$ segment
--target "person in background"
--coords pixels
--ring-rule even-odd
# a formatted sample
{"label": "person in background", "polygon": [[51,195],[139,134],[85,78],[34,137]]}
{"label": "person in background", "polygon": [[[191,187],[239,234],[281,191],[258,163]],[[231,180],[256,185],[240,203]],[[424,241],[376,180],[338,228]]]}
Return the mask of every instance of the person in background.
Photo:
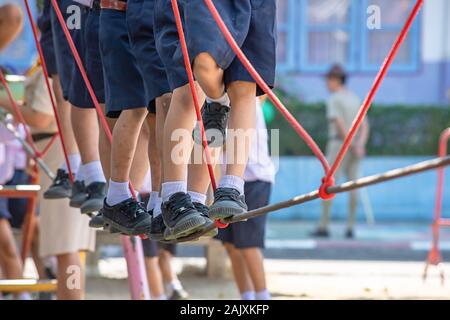
{"label": "person in background", "polygon": [[18,5],[14,4],[7,4],[0,7],[0,50],[1,50],[8,46],[18,35],[21,31],[23,27],[23,20],[24,20],[22,11]]}
{"label": "person in background", "polygon": [[[40,170],[40,176],[41,190],[39,194],[40,226],[39,238],[41,258],[56,256],[57,262],[57,278],[58,282],[57,293],[57,298],[64,300],[78,300],[84,297],[83,271],[82,263],[79,252],[95,250],[95,231],[88,226],[89,218],[79,214],[79,210],[69,206],[69,199],[49,200],[44,200],[43,194],[52,183],[51,179]],[[23,102],[17,101],[20,107],[25,120],[30,127],[34,143],[38,150],[43,150],[57,131],[56,123],[41,67],[37,66],[31,69],[25,82],[25,96]],[[63,152],[60,144],[57,140],[48,150],[43,159],[52,172],[56,171],[64,160]],[[80,286],[73,288],[67,288],[67,281],[76,268],[80,271]],[[12,110],[11,102],[6,101],[0,101],[0,105],[8,111]]]}
{"label": "person in background", "polygon": [[[344,69],[338,65],[334,65],[326,75],[327,86],[330,93],[326,106],[326,113],[329,124],[328,131],[327,158],[330,164],[334,162],[342,146],[343,142],[349,131],[361,105],[360,99],[346,87],[347,75]],[[340,179],[343,175],[349,180],[353,180],[358,178],[361,161],[365,155],[366,145],[369,135],[369,131],[368,118],[366,117],[353,141],[347,154],[344,158],[335,176],[336,181]],[[346,228],[345,237],[350,239],[354,237],[354,225],[357,208],[357,191],[352,191],[350,194],[348,219]],[[332,201],[324,201],[320,223],[316,231],[312,232],[312,236],[319,237],[328,237],[329,233],[328,226]]]}
{"label": "person in background", "polygon": [[[272,297],[267,289],[264,267],[264,259],[262,251],[264,244],[266,224],[266,214],[243,222],[231,224],[226,229],[220,229],[217,238],[223,242],[230,258],[235,279],[242,300],[268,300]],[[261,105],[261,101],[257,98],[256,109],[256,133],[249,154],[249,160],[244,173],[244,194],[249,211],[268,205],[272,186],[275,179],[275,168],[270,156],[268,145],[268,136]],[[264,97],[260,99],[264,101]]]}
{"label": "person in background", "polygon": [[[8,205],[9,199],[4,197],[0,197],[0,269],[3,275],[7,279],[23,279],[23,265],[17,250],[11,224],[12,216],[9,210]],[[0,124],[0,185],[3,185],[13,178],[16,157],[15,156],[17,149],[15,145],[15,138],[4,126]],[[30,299],[29,293],[23,293],[15,295],[15,299]]]}
{"label": "person in background", "polygon": [[185,291],[176,273],[173,269],[173,258],[176,254],[176,244],[169,244],[159,243],[159,254],[158,252],[159,260],[159,265],[163,278],[164,285],[166,289],[167,296],[169,297],[169,300],[186,300],[189,298],[189,294]]}

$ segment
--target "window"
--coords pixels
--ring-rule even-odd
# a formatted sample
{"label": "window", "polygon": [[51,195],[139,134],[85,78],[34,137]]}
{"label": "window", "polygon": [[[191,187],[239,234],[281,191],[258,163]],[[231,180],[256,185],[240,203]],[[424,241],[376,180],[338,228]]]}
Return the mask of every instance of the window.
{"label": "window", "polygon": [[[280,66],[279,71],[322,72],[328,69],[331,64],[339,63],[345,66],[347,70],[355,72],[360,71],[377,71],[397,37],[414,5],[415,0],[278,0],[278,62]],[[391,69],[399,71],[413,71],[417,69],[419,57],[419,24],[416,20],[408,37],[400,50]],[[366,22],[368,18],[367,8],[373,4],[380,8],[382,29],[369,30]]]}

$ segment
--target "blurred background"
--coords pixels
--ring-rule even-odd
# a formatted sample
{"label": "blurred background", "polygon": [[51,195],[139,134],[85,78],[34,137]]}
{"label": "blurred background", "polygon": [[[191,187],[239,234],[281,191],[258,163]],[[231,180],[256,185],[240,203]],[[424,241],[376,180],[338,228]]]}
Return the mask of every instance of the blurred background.
{"label": "blurred background", "polygon": [[[433,171],[360,190],[354,239],[345,239],[343,235],[348,208],[348,195],[337,195],[332,211],[331,236],[326,239],[314,239],[309,234],[316,226],[321,210],[320,200],[270,214],[265,254],[268,259],[269,284],[283,298],[387,297],[418,298],[423,297],[450,298],[449,287],[436,284],[426,290],[420,279],[431,242],[431,228],[436,192],[437,173]],[[403,26],[416,0],[278,0],[278,60],[276,93],[324,151],[327,141],[326,101],[329,95],[324,76],[333,64],[340,64],[348,74],[348,88],[364,100],[379,69]],[[380,89],[369,112],[370,134],[360,175],[371,175],[436,157],[440,133],[450,125],[450,0],[425,0],[425,4]],[[265,102],[264,111],[268,129],[280,129],[279,163],[270,203],[275,203],[318,188],[323,174],[320,164],[311,154],[306,146],[270,102]],[[30,27],[26,24],[21,36],[6,50],[0,54],[0,64],[12,74],[22,75],[35,60],[36,55]],[[185,245],[180,248],[179,257],[189,258],[183,262],[195,266],[200,262],[194,259],[206,256],[204,246]],[[450,261],[450,233],[444,229],[441,240],[444,260]],[[102,257],[120,256],[119,246],[106,245],[101,252]],[[349,291],[320,291],[322,281],[336,287],[347,286]],[[450,197],[444,195],[443,214],[450,217]],[[221,297],[233,297],[218,279],[217,290],[225,290]],[[12,84],[16,95],[21,96],[22,85],[20,81]],[[369,23],[379,15],[380,28],[371,28]],[[444,192],[448,195],[450,188],[450,177],[446,177]],[[348,285],[348,279],[361,276],[361,282]],[[198,297],[210,295],[193,285]],[[0,0],[0,4],[15,2],[23,5],[23,1]],[[40,1],[29,0],[35,11]],[[288,277],[309,275],[308,280]],[[288,287],[292,281],[299,281],[298,285]],[[357,261],[350,265],[343,260]],[[294,264],[298,258],[305,262]]]}

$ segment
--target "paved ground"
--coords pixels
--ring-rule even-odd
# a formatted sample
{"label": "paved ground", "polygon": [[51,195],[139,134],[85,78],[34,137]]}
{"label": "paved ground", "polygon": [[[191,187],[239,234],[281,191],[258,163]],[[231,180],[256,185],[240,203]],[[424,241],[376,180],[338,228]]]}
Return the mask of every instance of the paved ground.
{"label": "paved ground", "polygon": [[[344,229],[341,223],[333,226],[331,239],[311,239],[308,234],[314,227],[312,223],[298,222],[270,222],[267,235],[266,266],[269,288],[274,298],[279,299],[450,299],[450,279],[442,286],[436,268],[429,269],[430,278],[425,282],[421,279],[431,238],[430,227],[427,223],[409,224],[395,224],[368,226],[364,225],[358,226],[356,240],[347,240],[342,237]],[[179,247],[179,256],[176,260],[175,265],[183,283],[193,299],[238,299],[238,294],[229,272],[223,279],[206,279],[205,271],[204,247],[184,245]],[[109,247],[104,249],[104,258],[100,262],[100,272],[104,278],[88,278],[88,299],[128,299],[125,262],[120,257],[120,247]],[[446,274],[450,277],[450,230],[443,230],[441,246],[444,258],[449,263],[444,265]]]}
{"label": "paved ground", "polygon": [[[424,264],[419,262],[390,262],[368,261],[291,260],[267,259],[266,264],[269,289],[275,299],[450,299],[450,280],[442,286],[435,269],[430,270],[430,277],[425,283],[421,278]],[[202,258],[183,259],[183,267],[180,278],[186,289],[190,294],[192,299],[238,299],[238,294],[229,274],[223,279],[207,279],[203,273],[205,262]],[[87,299],[128,299],[125,263],[121,258],[114,258],[107,260],[102,260],[100,266],[103,277],[113,277],[116,279],[98,278],[89,278]],[[447,275],[450,275],[450,264],[445,266]],[[181,259],[177,259],[176,264],[180,272]]]}

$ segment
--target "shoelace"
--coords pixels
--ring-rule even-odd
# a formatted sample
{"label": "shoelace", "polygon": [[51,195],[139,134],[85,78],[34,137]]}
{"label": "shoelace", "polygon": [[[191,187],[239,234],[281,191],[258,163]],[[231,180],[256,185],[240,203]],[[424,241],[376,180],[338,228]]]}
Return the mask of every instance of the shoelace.
{"label": "shoelace", "polygon": [[121,211],[126,215],[130,217],[130,209],[129,211],[130,208],[132,213],[131,216],[133,218],[135,218],[141,216],[141,215],[146,213],[146,212],[143,207],[143,204],[139,202],[135,201],[130,201],[126,203],[125,203],[121,209],[123,209]]}
{"label": "shoelace", "polygon": [[167,205],[168,208],[171,213],[175,214],[175,218],[184,213],[190,210],[195,209],[187,196],[182,196],[184,197],[179,197],[179,198],[169,202]]}
{"label": "shoelace", "polygon": [[203,117],[205,118],[205,127],[212,128],[214,128],[223,127],[226,120],[226,116],[228,109],[226,106],[221,106],[219,110],[212,110],[213,107],[214,109],[214,105],[209,105],[205,111],[205,114],[207,114],[207,117]]}
{"label": "shoelace", "polygon": [[63,183],[68,177],[69,179],[69,175],[62,170],[58,170],[54,181],[54,185],[59,185]]}
{"label": "shoelace", "polygon": [[200,203],[194,203],[194,206],[196,210],[200,212],[203,216],[209,217],[209,211],[208,207]]}
{"label": "shoelace", "polygon": [[229,188],[225,188],[227,189],[218,189],[215,194],[215,201],[222,200],[229,200],[240,201],[240,193],[236,190]]}

